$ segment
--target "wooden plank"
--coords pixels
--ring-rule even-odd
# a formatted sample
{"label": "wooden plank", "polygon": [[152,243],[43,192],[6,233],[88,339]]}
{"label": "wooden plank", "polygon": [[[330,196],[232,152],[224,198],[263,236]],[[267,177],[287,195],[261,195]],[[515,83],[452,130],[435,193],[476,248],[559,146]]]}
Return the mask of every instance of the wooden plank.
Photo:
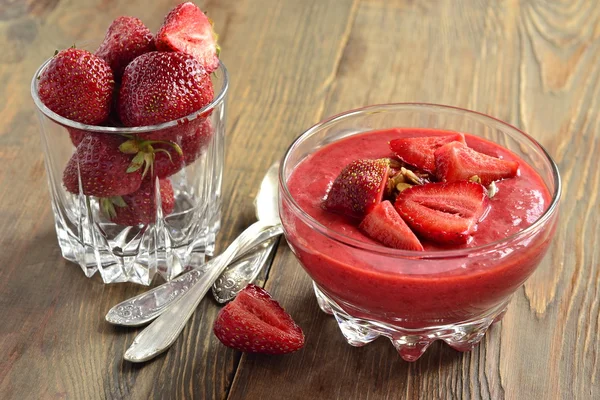
{"label": "wooden plank", "polygon": [[[1,8],[0,28],[3,51],[0,68],[0,93],[5,101],[0,104],[0,185],[0,212],[1,250],[0,311],[3,323],[0,327],[0,398],[45,398],[225,398],[240,355],[221,345],[210,331],[218,308],[210,299],[203,302],[180,338],[169,352],[149,364],[133,365],[122,361],[122,355],[138,331],[112,327],[103,321],[103,315],[114,304],[143,291],[142,287],[127,284],[104,286],[98,278],[87,280],[76,266],[62,260],[56,242],[39,143],[37,123],[29,93],[29,83],[37,66],[58,47],[64,47],[84,39],[101,37],[111,20],[118,15],[137,15],[153,29],[158,28],[165,13],[179,1],[152,1],[110,2],[91,0],[76,2],[50,0],[41,2],[24,2]],[[348,20],[353,14],[353,1],[319,2],[228,0],[205,2],[202,8],[208,11],[221,35],[222,57],[232,76],[229,98],[229,116],[223,228],[219,243],[227,243],[253,220],[252,198],[265,171],[282,153],[292,138],[314,120],[313,106],[324,103],[326,93],[322,86],[335,68]],[[307,34],[305,26],[314,26]]]}
{"label": "wooden plank", "polygon": [[599,309],[600,257],[598,239],[600,174],[596,165],[600,144],[598,102],[600,87],[600,10],[594,0],[561,3],[538,0],[497,2],[435,1],[389,2],[381,0],[362,0],[337,71],[327,84],[328,97],[321,117],[364,105],[385,102],[424,101],[462,106],[484,112],[515,124],[540,140],[558,162],[564,182],[561,228],[549,254],[533,277],[517,292],[505,318],[489,332],[480,346],[471,353],[461,354],[441,345],[433,345],[416,364],[402,362],[388,341],[381,339],[361,349],[346,345],[333,319],[319,312],[307,277],[289,250],[278,252],[266,286],[306,331],[307,347],[297,353],[280,358],[243,354],[229,399],[271,398],[362,399],[517,399],[600,398],[600,330]]}

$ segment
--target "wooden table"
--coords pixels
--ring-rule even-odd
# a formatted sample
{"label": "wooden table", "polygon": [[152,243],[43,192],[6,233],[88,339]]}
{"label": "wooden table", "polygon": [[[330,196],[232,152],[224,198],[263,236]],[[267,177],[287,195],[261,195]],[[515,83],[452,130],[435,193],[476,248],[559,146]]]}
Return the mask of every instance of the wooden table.
{"label": "wooden table", "polygon": [[307,340],[304,350],[288,356],[243,355],[222,346],[210,331],[219,307],[210,299],[205,299],[177,342],[165,355],[141,366],[122,361],[122,355],[138,331],[110,326],[102,319],[109,307],[146,289],[132,284],[103,285],[98,276],[87,280],[77,266],[62,260],[55,236],[34,107],[29,94],[29,83],[37,66],[57,48],[101,36],[112,19],[120,15],[137,15],[154,30],[176,1],[25,0],[0,2],[0,186],[0,399],[108,398],[163,399],[203,398],[228,399],[600,399],[600,219],[598,195],[600,188],[600,9],[596,0],[561,1],[539,0],[486,1],[454,0],[212,0],[200,4],[214,20],[223,50],[222,59],[232,75],[228,115],[224,218],[219,240],[220,250],[253,221],[252,199],[266,169],[302,131],[328,115],[368,104],[409,101],[445,103],[484,112],[514,124],[536,137],[557,160],[564,182],[561,226],[550,253],[534,276],[516,294],[505,319],[494,327],[474,352],[463,354],[437,343],[416,363],[404,363],[384,338],[360,349],[347,346],[334,320],[319,311],[308,278],[282,240],[264,284],[304,329]]}

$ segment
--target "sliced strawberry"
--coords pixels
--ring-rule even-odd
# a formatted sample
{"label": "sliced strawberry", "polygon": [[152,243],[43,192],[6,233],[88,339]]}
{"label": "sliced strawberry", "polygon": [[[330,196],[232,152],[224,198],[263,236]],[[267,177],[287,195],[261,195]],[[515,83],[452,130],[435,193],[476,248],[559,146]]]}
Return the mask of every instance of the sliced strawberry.
{"label": "sliced strawberry", "polygon": [[396,199],[395,207],[399,214],[415,232],[423,238],[439,243],[458,244],[467,243],[471,235],[475,232],[477,224],[487,207],[487,197],[485,188],[481,184],[465,181],[447,183],[431,183],[414,186],[401,192]]}
{"label": "sliced strawberry", "polygon": [[242,351],[253,353],[282,354],[297,351],[304,345],[304,335],[301,329],[270,294],[260,287],[250,284],[238,294],[234,300],[221,309],[214,324],[213,330],[218,339],[226,346]]}
{"label": "sliced strawberry", "polygon": [[345,167],[334,181],[328,194],[324,204],[326,210],[339,213],[356,218],[361,218],[380,202],[384,193],[388,176],[389,162],[387,159],[372,160],[365,159],[353,161]]}
{"label": "sliced strawberry", "polygon": [[219,65],[219,47],[217,43],[217,36],[214,31],[212,21],[194,4],[190,2],[180,4],[176,7],[167,15],[163,24],[157,33],[155,39],[155,43],[158,50],[163,51],[180,51],[191,55],[196,58],[205,69],[209,73],[217,69]]}
{"label": "sliced strawberry", "polygon": [[423,251],[423,247],[417,238],[397,212],[392,204],[387,200],[376,205],[370,213],[364,219],[358,227],[363,231],[371,238],[380,242],[387,246],[399,249]]}
{"label": "sliced strawberry", "polygon": [[435,153],[436,175],[439,180],[449,182],[467,180],[476,175],[480,178],[482,185],[487,186],[493,181],[516,176],[519,165],[517,162],[504,160],[483,154],[476,151],[459,142],[453,142],[440,147]]}
{"label": "sliced strawberry", "polygon": [[460,133],[437,136],[401,138],[390,141],[390,148],[400,160],[417,168],[430,173],[435,173],[435,162],[434,153],[436,149],[448,143],[455,141],[465,143],[464,135]]}

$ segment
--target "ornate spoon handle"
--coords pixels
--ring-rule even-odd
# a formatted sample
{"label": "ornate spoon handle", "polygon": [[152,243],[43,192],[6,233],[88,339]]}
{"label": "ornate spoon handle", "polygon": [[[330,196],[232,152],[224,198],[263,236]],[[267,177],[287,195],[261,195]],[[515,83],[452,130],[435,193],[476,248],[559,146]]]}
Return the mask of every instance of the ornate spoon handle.
{"label": "ornate spoon handle", "polygon": [[125,359],[132,362],[143,362],[151,359],[169,348],[177,338],[195,309],[217,278],[233,258],[240,247],[245,247],[257,240],[263,241],[273,237],[272,225],[267,225],[263,222],[258,221],[246,229],[225,251],[221,256],[208,263],[206,271],[200,279],[175,303],[139,334],[124,355]]}
{"label": "ornate spoon handle", "polygon": [[[198,270],[192,270],[170,281],[122,302],[112,307],[105,316],[106,321],[112,324],[133,327],[144,325],[150,322],[161,314],[170,306],[178,300],[205,274],[208,265],[217,261],[223,255],[219,255],[211,260],[202,268]],[[236,254],[242,254],[243,256],[239,258],[232,264],[232,268],[237,269],[237,265],[241,264],[250,269],[255,269],[260,270],[261,266],[253,264],[264,262],[263,257],[259,257],[258,253],[262,253],[268,251],[261,249],[257,253],[247,254],[252,248],[261,243],[255,239],[247,245],[240,247]],[[269,229],[275,236],[281,232],[281,227],[274,227]]]}
{"label": "ornate spoon handle", "polygon": [[212,293],[217,302],[221,303],[225,303],[235,298],[240,291],[250,283],[254,281],[274,250],[278,242],[276,236],[260,244],[254,253],[245,260],[229,265],[212,286]]}

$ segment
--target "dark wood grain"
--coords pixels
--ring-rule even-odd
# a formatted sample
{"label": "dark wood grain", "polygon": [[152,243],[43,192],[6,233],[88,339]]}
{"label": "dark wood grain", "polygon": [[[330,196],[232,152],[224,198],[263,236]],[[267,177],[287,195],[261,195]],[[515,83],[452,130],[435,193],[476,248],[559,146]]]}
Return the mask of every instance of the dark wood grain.
{"label": "dark wood grain", "polygon": [[362,0],[335,75],[331,80],[322,117],[364,105],[389,102],[420,101],[451,104],[478,110],[508,121],[532,134],[555,156],[564,179],[563,222],[551,251],[533,277],[516,294],[504,321],[493,328],[475,351],[463,355],[441,345],[430,348],[422,359],[412,365],[401,361],[388,341],[382,339],[359,350],[346,345],[333,319],[319,312],[308,278],[289,251],[279,252],[266,285],[306,330],[307,346],[302,352],[276,360],[244,354],[229,398],[234,399],[266,397],[276,389],[288,398],[302,398],[309,392],[314,398],[359,399],[435,398],[470,399],[534,399],[599,398],[599,251],[593,244],[598,238],[600,176],[595,165],[600,144],[597,100],[600,87],[598,62],[600,14],[595,2],[557,2],[535,1],[507,2],[471,2],[437,1],[391,2]]}
{"label": "dark wood grain", "polygon": [[0,399],[111,398],[314,399],[600,399],[600,253],[598,241],[600,173],[597,167],[600,142],[600,8],[595,0],[518,0],[512,1],[386,0],[216,0],[199,2],[215,22],[223,51],[222,57],[232,76],[228,111],[224,219],[219,241],[220,249],[253,220],[252,200],[264,172],[298,134],[325,116],[366,104],[406,101],[426,101],[461,106],[488,113],[520,127],[539,140],[556,159],[563,177],[562,223],[550,253],[533,277],[517,292],[505,318],[490,331],[476,351],[462,354],[436,343],[415,363],[404,363],[383,338],[361,349],[347,346],[334,320],[319,311],[307,276],[282,240],[265,285],[305,330],[307,345],[301,352],[281,357],[242,355],[221,345],[210,332],[218,307],[206,298],[172,349],[152,362],[137,366],[122,361],[122,355],[138,331],[110,326],[102,318],[110,306],[145,289],[131,284],[103,285],[98,277],[86,279],[77,266],[62,260],[55,236],[35,113],[28,86],[36,67],[57,48],[100,37],[116,15],[136,15],[156,30],[164,14],[179,1],[0,1],[0,236]]}

